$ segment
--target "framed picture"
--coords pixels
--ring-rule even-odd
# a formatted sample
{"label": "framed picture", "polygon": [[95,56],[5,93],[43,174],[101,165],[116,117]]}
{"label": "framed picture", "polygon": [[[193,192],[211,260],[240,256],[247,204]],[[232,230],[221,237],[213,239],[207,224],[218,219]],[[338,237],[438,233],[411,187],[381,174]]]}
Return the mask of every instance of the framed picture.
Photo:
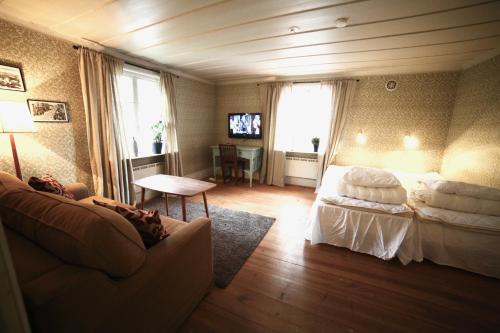
{"label": "framed picture", "polygon": [[69,122],[68,114],[66,104],[65,102],[48,101],[38,100],[28,100],[28,105],[32,115],[33,121],[38,122]]}
{"label": "framed picture", "polygon": [[17,91],[25,91],[25,88],[21,70],[20,68],[8,66],[0,65],[0,89],[10,90]]}

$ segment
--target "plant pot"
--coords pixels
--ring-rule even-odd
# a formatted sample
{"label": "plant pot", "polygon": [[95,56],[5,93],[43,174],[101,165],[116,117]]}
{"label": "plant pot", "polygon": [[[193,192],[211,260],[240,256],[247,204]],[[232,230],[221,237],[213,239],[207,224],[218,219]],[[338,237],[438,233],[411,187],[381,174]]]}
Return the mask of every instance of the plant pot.
{"label": "plant pot", "polygon": [[161,142],[154,142],[153,145],[153,153],[156,154],[161,154],[162,148],[163,143]]}
{"label": "plant pot", "polygon": [[317,153],[318,152],[319,144],[313,144],[314,152]]}

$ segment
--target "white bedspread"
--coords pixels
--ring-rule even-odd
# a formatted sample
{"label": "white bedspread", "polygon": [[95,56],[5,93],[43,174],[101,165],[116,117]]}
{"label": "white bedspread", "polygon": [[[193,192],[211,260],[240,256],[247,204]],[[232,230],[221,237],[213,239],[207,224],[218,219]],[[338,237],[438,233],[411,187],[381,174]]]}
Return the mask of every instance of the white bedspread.
{"label": "white bedspread", "polygon": [[[412,211],[407,205],[397,205],[383,204],[342,197],[335,193],[336,184],[347,168],[335,166],[330,166],[325,173],[321,187],[308,220],[308,226],[305,238],[310,240],[311,244],[324,243],[348,248],[354,251],[370,254],[386,260],[397,256],[404,265],[413,260],[418,261],[423,260],[420,248],[419,234],[411,217],[405,217],[393,214]],[[381,210],[380,213],[356,210],[357,207]],[[342,207],[338,205],[353,207]]]}

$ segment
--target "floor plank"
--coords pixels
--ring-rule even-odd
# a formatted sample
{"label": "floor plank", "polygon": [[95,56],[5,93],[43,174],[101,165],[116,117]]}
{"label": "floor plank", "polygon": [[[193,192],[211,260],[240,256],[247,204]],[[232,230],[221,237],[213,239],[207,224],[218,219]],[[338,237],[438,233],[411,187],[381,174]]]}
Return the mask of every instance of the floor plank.
{"label": "floor plank", "polygon": [[[275,217],[277,221],[231,283],[226,289],[213,289],[186,321],[180,332],[365,332],[462,331],[495,332],[500,326],[500,280],[428,262],[414,263],[404,266],[396,259],[387,262],[374,257],[327,245],[310,245],[304,238],[304,229],[309,210],[315,197],[313,189],[296,186],[274,187],[257,184],[251,189],[246,186],[219,183],[217,188],[208,193],[208,204]],[[198,202],[202,198],[192,198]]]}

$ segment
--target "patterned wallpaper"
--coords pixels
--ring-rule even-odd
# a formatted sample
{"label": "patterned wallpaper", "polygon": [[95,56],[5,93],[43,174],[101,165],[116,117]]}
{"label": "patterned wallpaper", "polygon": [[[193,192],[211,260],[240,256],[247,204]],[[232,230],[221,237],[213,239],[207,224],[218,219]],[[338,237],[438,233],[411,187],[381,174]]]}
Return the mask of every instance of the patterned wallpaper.
{"label": "patterned wallpaper", "polygon": [[[458,78],[458,73],[436,73],[434,74],[419,74],[411,75],[362,77],[358,83],[351,111],[347,119],[345,137],[337,160],[339,164],[356,164],[419,172],[440,169],[442,154],[445,147]],[[227,134],[227,112],[259,112],[259,89],[255,83],[238,85],[218,86],[216,90],[217,97],[216,138],[217,142],[229,142],[262,145],[261,140],[228,139]],[[408,131],[421,141],[417,150],[406,150],[403,145],[403,137]],[[396,91],[388,92],[385,88],[385,82],[390,79],[396,79],[399,85]],[[367,143],[361,147],[355,141],[356,135],[361,128],[367,137]]]}
{"label": "patterned wallpaper", "polygon": [[227,120],[227,115],[230,113],[247,113],[260,112],[259,99],[259,88],[256,83],[249,83],[251,84],[231,85],[216,86],[216,93],[217,107],[215,128],[216,138],[216,143],[229,143],[262,146],[262,140],[250,139],[236,139],[228,137]]}
{"label": "patterned wallpaper", "polygon": [[[77,181],[92,185],[86,135],[86,130],[76,51],[72,48],[72,44],[56,38],[0,20],[0,63],[6,65],[14,65],[22,68],[26,86],[26,92],[16,92],[4,90],[0,90],[0,100],[11,100],[24,102],[28,99],[36,99],[62,101],[67,103],[70,123],[36,123],[36,133],[20,134],[15,136],[23,174],[25,180],[34,175],[49,173],[62,182],[67,183]],[[8,137],[0,134],[0,169],[14,174],[13,162]]]}
{"label": "patterned wallpaper", "polygon": [[499,170],[500,156],[500,55],[461,72],[456,100],[441,171],[446,178],[500,188],[500,174]]}
{"label": "patterned wallpaper", "polygon": [[181,77],[175,80],[177,108],[178,114],[178,129],[179,143],[182,155],[184,174],[194,173],[211,167],[211,153],[209,146],[214,144],[215,130],[214,126],[215,116],[215,86],[187,79]]}
{"label": "patterned wallpaper", "polygon": [[[344,136],[336,163],[343,165],[355,164],[413,172],[439,171],[441,164],[442,154],[446,145],[446,141],[459,75],[458,73],[434,73],[405,75],[361,77],[358,83],[350,112],[347,119]],[[415,149],[406,149],[403,142],[404,136],[409,133],[418,139],[420,145]],[[384,84],[391,79],[395,79],[399,85],[395,91],[387,91]],[[356,143],[356,135],[361,129],[366,136],[367,142],[363,146]]]}

